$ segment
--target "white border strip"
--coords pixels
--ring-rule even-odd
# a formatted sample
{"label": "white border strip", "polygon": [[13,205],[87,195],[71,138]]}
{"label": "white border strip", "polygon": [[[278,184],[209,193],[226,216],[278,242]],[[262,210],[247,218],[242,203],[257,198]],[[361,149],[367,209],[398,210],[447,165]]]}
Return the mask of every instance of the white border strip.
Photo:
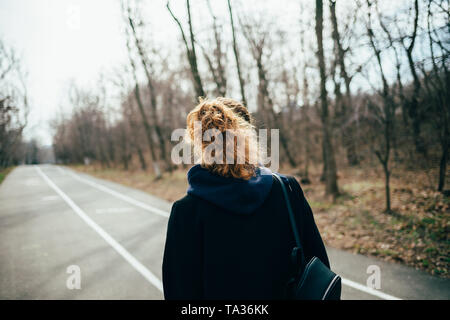
{"label": "white border strip", "polygon": [[[62,170],[60,171],[65,171],[69,173],[74,178],[93,187],[117,197],[127,202],[137,206],[153,213],[155,213],[165,217],[169,217],[169,213],[160,209],[156,208],[134,199],[130,197],[115,191],[95,182],[81,177],[75,173],[70,170],[66,169]],[[382,292],[378,290],[368,287],[354,281],[342,277],[342,284],[355,289],[380,298],[387,300],[401,300],[403,299]]]}
{"label": "white border strip", "polygon": [[128,262],[148,281],[153,285],[160,291],[163,292],[163,286],[161,280],[149,270],[133,256],[103,229],[97,224],[79,207],[51,180],[48,177],[38,166],[35,166],[37,172],[47,183],[80,217],[83,220],[95,231],[110,245]]}

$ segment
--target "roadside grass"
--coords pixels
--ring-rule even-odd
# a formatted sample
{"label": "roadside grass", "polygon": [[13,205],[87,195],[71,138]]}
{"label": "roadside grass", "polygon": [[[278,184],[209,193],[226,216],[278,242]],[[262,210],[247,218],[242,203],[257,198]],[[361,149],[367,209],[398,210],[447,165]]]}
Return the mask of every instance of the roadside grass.
{"label": "roadside grass", "polygon": [[14,167],[8,167],[6,168],[0,169],[0,184],[1,184],[8,174],[12,171]]}
{"label": "roadside grass", "polygon": [[[402,172],[397,169],[396,176],[392,176],[391,187],[392,208],[396,214],[385,214],[385,199],[383,175],[375,170],[355,169],[340,170],[339,183],[341,195],[334,203],[326,197],[323,183],[320,183],[320,167],[310,169],[310,183],[301,186],[314,212],[315,219],[325,243],[330,246],[361,254],[375,256],[381,259],[405,264],[445,278],[450,278],[450,211],[450,200],[427,184],[429,173],[417,171],[412,173],[407,171]],[[94,165],[87,166],[79,165],[70,167],[76,170],[142,190],[169,201],[174,201],[184,196],[187,188],[186,169],[180,168],[171,173],[165,173],[162,179],[156,180],[153,174],[139,170],[103,169]],[[279,169],[283,173],[295,175],[298,169]]]}

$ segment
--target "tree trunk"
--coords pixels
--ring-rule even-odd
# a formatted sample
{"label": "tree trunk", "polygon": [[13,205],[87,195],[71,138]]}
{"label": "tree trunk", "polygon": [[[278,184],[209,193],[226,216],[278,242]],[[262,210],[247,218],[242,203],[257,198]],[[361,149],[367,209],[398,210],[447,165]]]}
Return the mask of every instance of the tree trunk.
{"label": "tree trunk", "polygon": [[440,162],[439,175],[438,189],[439,193],[444,191],[446,172],[448,156],[448,144],[444,143],[441,143],[442,149],[442,153]]}
{"label": "tree trunk", "polygon": [[233,47],[237,70],[240,87],[242,102],[245,107],[247,107],[247,103],[245,93],[245,85],[243,77],[241,72],[240,63],[239,52],[236,40],[236,37],[235,30],[231,5],[230,0],[227,0],[230,18],[230,22],[232,31]]}
{"label": "tree trunk", "polygon": [[321,114],[323,136],[322,140],[323,152],[323,158],[326,172],[325,173],[326,195],[331,196],[335,199],[339,193],[337,182],[336,166],[333,147],[331,140],[331,130],[328,107],[326,84],[326,75],[323,45],[323,0],[316,0],[316,26],[315,28],[318,46],[317,54],[320,74],[320,92]]}
{"label": "tree trunk", "polygon": [[138,154],[139,159],[142,171],[146,171],[147,167],[147,166],[144,155],[143,154],[141,147],[137,143],[136,147]]}
{"label": "tree trunk", "polygon": [[[135,62],[132,56],[132,53],[130,41],[130,37],[127,30],[126,37],[126,43],[128,54],[129,62],[131,66],[132,70],[132,74],[135,85],[134,91],[134,95],[136,100],[141,117],[142,122],[146,135],[147,142],[149,147],[151,157],[151,161],[153,165],[155,173],[157,179],[161,178],[161,173],[158,162],[158,158],[155,151],[153,138],[152,136],[152,132],[143,104],[140,92],[138,79],[137,76],[137,70]],[[127,17],[128,21],[132,26],[132,22],[129,11]],[[125,8],[122,9],[125,11]]]}
{"label": "tree trunk", "polygon": [[132,144],[133,144],[137,151],[140,164],[141,168],[142,171],[146,171],[147,167],[147,164],[140,144],[139,135],[139,127],[134,119],[132,104],[132,98],[133,97],[129,96],[128,101],[128,106],[131,110],[126,115],[132,136],[133,140]]}
{"label": "tree trunk", "polygon": [[136,83],[134,91],[134,93],[138,106],[141,115],[142,121],[146,134],[146,136],[150,151],[151,155],[151,158],[155,172],[156,177],[159,178],[161,177],[161,171],[160,171],[158,163],[156,154],[154,149],[154,145],[150,126],[147,120],[147,118],[142,102],[140,95],[140,91],[137,83]]}
{"label": "tree trunk", "polygon": [[186,4],[188,15],[188,20],[190,36],[190,47],[186,35],[183,28],[181,24],[170,9],[169,2],[167,2],[166,6],[170,14],[177,24],[180,30],[186,49],[188,59],[192,75],[193,82],[197,97],[204,97],[205,93],[203,87],[197,64],[197,58],[195,50],[195,42],[192,24],[190,6],[190,1],[186,0]]}
{"label": "tree trunk", "polygon": [[414,143],[417,151],[421,154],[427,159],[427,149],[426,145],[421,136],[421,115],[419,112],[419,102],[418,98],[420,94],[421,88],[421,84],[417,73],[416,68],[412,54],[414,48],[417,35],[419,14],[419,7],[418,0],[414,0],[414,22],[413,27],[414,31],[410,38],[411,40],[409,47],[405,45],[402,38],[402,43],[404,47],[410,71],[413,78],[413,91],[410,102],[408,105],[409,112],[409,116],[412,121],[412,127]]}
{"label": "tree trunk", "polygon": [[[348,113],[352,108],[352,98],[350,88],[351,79],[347,72],[345,61],[345,52],[342,45],[338,28],[338,24],[336,14],[336,0],[330,0],[330,15],[333,28],[332,35],[334,42],[336,59],[340,68],[341,76],[344,80],[346,92],[345,95],[345,99],[341,100],[342,108],[341,107],[340,123],[344,123],[352,115]],[[343,143],[346,150],[347,158],[349,165],[353,166],[359,164],[359,159],[357,154],[354,136],[354,129],[352,124],[345,126],[342,133]],[[339,93],[340,95],[340,88]]]}
{"label": "tree trunk", "polygon": [[[291,166],[294,167],[296,166],[296,162],[291,153],[283,126],[279,118],[275,113],[273,109],[273,102],[269,94],[266,73],[262,63],[262,50],[257,58],[257,65],[259,81],[259,91],[264,108],[265,109],[261,111],[266,114],[266,119],[270,119],[275,127],[279,129],[279,137],[281,145]],[[267,125],[271,125],[268,122]],[[266,107],[266,102],[267,104],[267,110]]]}
{"label": "tree trunk", "polygon": [[302,118],[303,126],[302,124],[304,135],[303,133],[304,139],[304,170],[302,179],[301,183],[310,183],[309,174],[309,165],[311,150],[311,146],[309,118],[308,111],[309,113],[309,104],[307,96],[308,89],[308,85],[306,77],[304,79],[304,104],[302,107]]}
{"label": "tree trunk", "polygon": [[388,163],[387,163],[382,167],[384,168],[385,180],[385,188],[386,206],[386,212],[388,213],[392,213],[391,209],[390,190],[390,174],[388,166]]}
{"label": "tree trunk", "polygon": [[[308,184],[311,182],[309,178],[309,166],[311,151],[310,126],[309,112],[310,108],[309,93],[309,85],[307,76],[307,63],[304,59],[302,66],[303,75],[303,90],[302,94],[303,98],[303,105],[301,109],[301,122],[300,122],[303,133],[302,138],[303,136],[304,164],[304,169],[302,174],[301,183]],[[302,28],[300,32],[300,40],[301,52],[304,57],[306,56],[305,41],[305,30]],[[303,11],[303,7],[300,3],[300,10]]]}
{"label": "tree trunk", "polygon": [[221,34],[217,25],[217,18],[214,14],[209,0],[207,2],[210,13],[213,19],[213,26],[215,45],[214,55],[217,63],[217,67],[213,73],[215,76],[215,80],[217,87],[218,95],[224,97],[226,96],[227,86],[227,81],[224,66],[222,61],[224,57],[223,55]]}
{"label": "tree trunk", "polygon": [[368,6],[368,19],[367,34],[369,38],[369,42],[371,47],[374,52],[378,66],[383,89],[379,93],[382,99],[384,116],[380,118],[384,126],[384,143],[381,147],[383,153],[380,151],[374,151],[383,168],[385,176],[386,208],[386,213],[391,213],[390,190],[390,176],[389,163],[391,147],[391,140],[394,133],[393,131],[395,120],[395,103],[390,92],[390,88],[386,79],[381,58],[381,51],[375,43],[374,35],[371,23],[371,8],[372,3],[368,0],[367,0]]}
{"label": "tree trunk", "polygon": [[149,92],[150,96],[150,100],[151,112],[150,116],[152,120],[152,124],[159,143],[160,151],[160,156],[166,168],[171,171],[172,167],[171,162],[167,160],[166,143],[160,126],[159,119],[157,111],[157,104],[156,93],[154,88],[153,81],[146,59],[146,55],[139,39],[136,32],[132,18],[129,15],[129,22],[139,56],[147,79],[147,85]]}
{"label": "tree trunk", "polygon": [[190,5],[190,0],[186,0],[186,4],[188,15],[188,21],[190,37],[191,45],[191,53],[190,62],[192,69],[192,73],[195,80],[195,82],[197,86],[197,92],[198,96],[204,97],[205,96],[205,92],[204,92],[202,83],[197,64],[197,59],[195,46],[195,42],[192,23]]}

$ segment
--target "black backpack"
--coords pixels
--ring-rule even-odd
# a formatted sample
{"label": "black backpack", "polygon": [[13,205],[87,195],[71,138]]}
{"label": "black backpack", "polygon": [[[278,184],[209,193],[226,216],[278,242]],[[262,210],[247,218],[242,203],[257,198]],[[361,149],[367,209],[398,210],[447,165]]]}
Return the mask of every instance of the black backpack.
{"label": "black backpack", "polygon": [[295,267],[295,276],[289,280],[287,287],[287,298],[297,300],[340,300],[341,292],[341,277],[330,270],[319,258],[315,257],[306,262],[298,231],[296,224],[295,217],[293,213],[287,190],[281,177],[277,174],[273,173],[274,177],[279,181],[283,192],[291,223],[292,228],[297,246],[293,248],[291,255],[292,261]]}

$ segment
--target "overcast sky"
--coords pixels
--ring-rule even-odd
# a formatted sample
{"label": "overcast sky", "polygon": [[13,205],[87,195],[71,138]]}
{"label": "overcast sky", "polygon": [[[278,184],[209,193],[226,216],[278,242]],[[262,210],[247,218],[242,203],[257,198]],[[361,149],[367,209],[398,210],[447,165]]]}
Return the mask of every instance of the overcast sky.
{"label": "overcast sky", "polygon": [[30,99],[31,110],[29,127],[25,130],[26,137],[35,136],[44,144],[52,143],[47,122],[57,111],[64,91],[68,81],[72,79],[81,84],[88,83],[97,77],[101,70],[125,59],[125,50],[120,33],[120,9],[117,1],[105,0],[85,1],[57,0],[13,0],[15,1],[0,1],[0,35],[7,44],[14,47],[21,57],[25,68],[28,72],[28,87]]}

